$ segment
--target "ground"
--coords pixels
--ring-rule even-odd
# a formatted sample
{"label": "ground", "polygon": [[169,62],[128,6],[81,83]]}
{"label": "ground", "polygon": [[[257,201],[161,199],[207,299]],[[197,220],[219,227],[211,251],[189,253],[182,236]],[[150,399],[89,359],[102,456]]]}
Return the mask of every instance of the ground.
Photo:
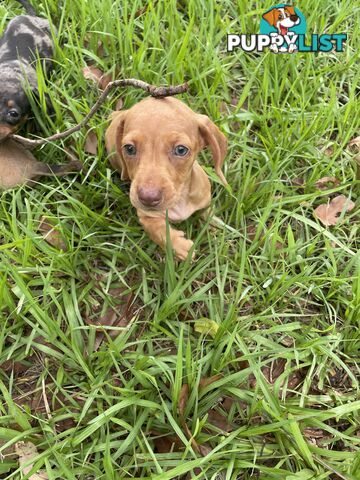
{"label": "ground", "polygon": [[[15,444],[20,441],[36,444],[32,472],[46,471],[49,479],[258,479],[263,480],[360,479],[359,321],[360,313],[358,185],[355,154],[348,141],[359,135],[359,6],[352,1],[308,0],[300,3],[311,33],[349,33],[345,53],[280,55],[226,52],[226,33],[257,33],[261,16],[271,2],[196,0],[156,2],[97,0],[43,1],[36,8],[58,28],[55,71],[47,81],[40,80],[42,94],[49,93],[56,116],[46,115],[44,100],[35,112],[42,137],[76,124],[100,95],[96,84],[84,78],[82,70],[86,63],[114,73],[114,78],[138,78],[157,85],[189,82],[189,92],[179,97],[195,110],[209,115],[230,139],[224,170],[230,186],[226,189],[217,182],[207,152],[201,160],[213,182],[213,206],[217,219],[212,226],[196,215],[182,225],[186,232],[196,242],[196,261],[180,263],[154,245],[140,227],[128,197],[128,186],[108,165],[103,138],[109,114],[121,98],[126,109],[147,94],[131,88],[114,92],[89,124],[98,139],[97,154],[84,152],[86,130],[35,151],[37,158],[53,164],[67,161],[63,149],[70,147],[84,164],[83,173],[60,179],[47,178],[34,187],[20,187],[0,194],[0,399],[1,478],[21,479]],[[326,227],[314,215],[315,208],[340,194],[356,203],[352,211],[342,213],[337,225]],[[8,0],[0,5],[1,29],[14,15],[24,12],[16,2]],[[41,220],[57,227],[54,244],[45,241]],[[322,177],[335,177],[324,185],[317,183]]]}

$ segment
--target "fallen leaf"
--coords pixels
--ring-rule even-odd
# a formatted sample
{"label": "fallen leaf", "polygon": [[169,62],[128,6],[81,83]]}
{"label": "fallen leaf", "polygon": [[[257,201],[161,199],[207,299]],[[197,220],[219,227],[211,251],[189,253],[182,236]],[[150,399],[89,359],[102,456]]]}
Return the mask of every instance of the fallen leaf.
{"label": "fallen leaf", "polygon": [[194,328],[196,332],[205,334],[209,334],[213,339],[216,335],[219,328],[219,325],[214,321],[206,318],[202,318],[196,321],[195,320],[195,324]]}
{"label": "fallen leaf", "polygon": [[360,151],[360,136],[354,138],[348,143],[348,147],[352,150],[356,152],[356,151]]}
{"label": "fallen leaf", "polygon": [[212,450],[212,449],[209,445],[205,444],[201,445],[198,445],[198,450],[203,457],[204,455],[204,457],[209,454]]}
{"label": "fallen leaf", "polygon": [[84,150],[88,153],[94,155],[98,154],[97,153],[98,141],[96,133],[93,131],[89,131],[89,132],[86,138]]}
{"label": "fallen leaf", "polygon": [[110,72],[105,74],[102,70],[95,66],[91,65],[87,65],[87,66],[83,68],[82,72],[85,79],[93,82],[97,85],[99,89],[104,90],[108,84],[112,81],[113,74]]}
{"label": "fallen leaf", "polygon": [[199,384],[199,388],[204,388],[222,378],[222,374],[218,374],[211,377],[207,377],[201,378]]}
{"label": "fallen leaf", "polygon": [[158,436],[160,437],[154,439],[154,445],[157,453],[165,453],[178,452],[184,449],[184,445],[183,444],[179,438],[175,436],[168,435],[166,436]]}
{"label": "fallen leaf", "polygon": [[87,317],[85,318],[85,322],[89,325],[99,326],[99,331],[97,332],[94,347],[94,351],[97,351],[105,337],[103,326],[115,328],[106,330],[110,338],[116,338],[121,332],[118,328],[125,328],[131,321],[134,315],[133,303],[134,295],[126,293],[124,287],[113,288],[108,291],[108,295],[112,300],[114,306],[110,305],[103,314],[91,318]]}
{"label": "fallen leaf", "polygon": [[115,106],[115,110],[117,111],[122,110],[124,103],[124,101],[122,97],[120,97],[117,101]]}
{"label": "fallen leaf", "polygon": [[286,363],[286,359],[282,358],[280,358],[273,361],[270,366],[266,366],[262,367],[262,371],[265,377],[270,384],[274,384],[277,379],[284,371]]}
{"label": "fallen leaf", "polygon": [[334,149],[333,145],[328,145],[330,146],[324,146],[321,150],[321,151],[325,156],[329,158],[332,157],[333,153],[334,153]]}
{"label": "fallen leaf", "polygon": [[103,58],[105,56],[105,52],[103,42],[100,40],[98,40],[97,45],[97,55],[99,58]]}
{"label": "fallen leaf", "polygon": [[82,69],[83,75],[86,80],[89,80],[94,82],[98,85],[100,81],[104,74],[104,72],[98,68],[94,66],[88,66],[88,65]]}
{"label": "fallen leaf", "polygon": [[290,347],[294,345],[294,338],[288,335],[285,335],[280,341],[281,344],[287,347]]}
{"label": "fallen leaf", "polygon": [[298,187],[304,187],[305,183],[303,178],[299,177],[297,177],[291,180],[291,184]]}
{"label": "fallen leaf", "polygon": [[[33,464],[38,456],[39,455],[37,451],[36,447],[33,443],[29,442],[24,442],[22,441],[15,444],[15,451],[19,458],[19,464],[23,474],[26,475],[32,470]],[[29,477],[29,480],[44,480],[48,479],[48,475],[45,472],[41,471],[38,473],[33,474]],[[32,460],[34,460],[33,463],[29,463]]]}
{"label": "fallen leaf", "polygon": [[315,216],[326,226],[336,225],[338,223],[340,214],[345,210],[350,211],[355,207],[355,203],[353,202],[343,195],[339,195],[331,200],[331,202],[327,204],[323,204],[317,207],[314,211]]}
{"label": "fallen leaf", "polygon": [[251,241],[253,241],[255,239],[257,231],[257,229],[256,225],[252,224],[246,226],[246,230],[247,238]]}
{"label": "fallen leaf", "polygon": [[[315,185],[318,189],[323,190],[327,190],[325,189],[331,188],[340,184],[340,182],[337,178],[329,176],[326,176],[316,181]],[[333,185],[328,185],[331,184]]]}
{"label": "fallen leaf", "polygon": [[224,431],[225,432],[229,432],[233,430],[232,426],[228,423],[227,418],[216,410],[211,408],[208,412],[208,422],[213,425],[217,427],[219,429]]}
{"label": "fallen leaf", "polygon": [[323,430],[319,428],[306,427],[303,429],[303,433],[305,437],[310,438],[317,438],[315,439],[323,438],[330,435],[326,432]]}
{"label": "fallen leaf", "polygon": [[225,101],[221,101],[219,105],[219,111],[220,113],[228,115],[229,113],[229,109],[227,103]]}
{"label": "fallen leaf", "polygon": [[98,85],[101,90],[104,90],[108,84],[112,81],[112,73],[106,73],[108,74],[103,74],[98,83]]}
{"label": "fallen leaf", "polygon": [[38,229],[42,235],[45,241],[54,247],[65,252],[68,248],[67,244],[60,231],[56,229],[56,227],[52,224],[50,220],[45,218],[46,217],[41,217],[40,223]]}
{"label": "fallen leaf", "polygon": [[179,398],[178,406],[179,414],[182,418],[183,417],[187,402],[189,393],[189,388],[188,384],[183,384],[180,391]]}
{"label": "fallen leaf", "polygon": [[226,396],[223,400],[221,404],[223,409],[227,412],[229,412],[231,408],[234,403],[234,399],[232,397]]}

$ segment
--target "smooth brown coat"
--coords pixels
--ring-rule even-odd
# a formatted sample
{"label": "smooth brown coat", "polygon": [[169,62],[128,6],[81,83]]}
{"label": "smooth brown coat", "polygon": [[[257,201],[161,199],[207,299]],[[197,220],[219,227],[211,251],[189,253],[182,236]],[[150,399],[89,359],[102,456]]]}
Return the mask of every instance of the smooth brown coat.
{"label": "smooth brown coat", "polygon": [[[181,101],[172,97],[157,99],[150,97],[143,100],[128,110],[113,112],[110,125],[105,134],[106,147],[113,167],[120,172],[122,180],[131,180],[130,197],[131,203],[136,209],[140,222],[152,240],[164,249],[166,244],[166,211],[170,222],[179,222],[185,220],[196,211],[207,208],[211,200],[211,187],[208,177],[196,159],[199,152],[209,145],[211,150],[216,172],[223,184],[227,184],[221,169],[227,150],[227,139],[207,116],[195,113]],[[194,242],[185,238],[184,232],[170,227],[170,239],[177,258],[185,260]],[[184,155],[177,154],[186,150],[189,151]]]}

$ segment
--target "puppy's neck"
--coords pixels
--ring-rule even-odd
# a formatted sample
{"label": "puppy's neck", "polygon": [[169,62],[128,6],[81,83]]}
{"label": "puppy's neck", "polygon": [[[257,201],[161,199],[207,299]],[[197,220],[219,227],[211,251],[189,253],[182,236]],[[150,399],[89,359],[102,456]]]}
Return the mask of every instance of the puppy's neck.
{"label": "puppy's neck", "polygon": [[170,221],[175,222],[179,222],[187,219],[196,211],[206,208],[210,204],[211,196],[211,190],[210,183],[204,171],[197,161],[195,161],[190,173],[190,174],[184,183],[179,199],[168,211]]}

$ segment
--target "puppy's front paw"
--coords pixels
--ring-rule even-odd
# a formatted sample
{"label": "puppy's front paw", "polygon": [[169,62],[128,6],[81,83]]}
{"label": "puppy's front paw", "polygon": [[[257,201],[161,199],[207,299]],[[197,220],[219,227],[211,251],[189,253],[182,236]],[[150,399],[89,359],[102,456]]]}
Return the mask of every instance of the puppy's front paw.
{"label": "puppy's front paw", "polygon": [[[172,232],[171,239],[173,248],[175,252],[176,257],[181,260],[186,260],[189,252],[193,245],[193,242],[190,240],[185,238],[183,231],[176,230]],[[192,261],[195,257],[195,251],[192,254]]]}

